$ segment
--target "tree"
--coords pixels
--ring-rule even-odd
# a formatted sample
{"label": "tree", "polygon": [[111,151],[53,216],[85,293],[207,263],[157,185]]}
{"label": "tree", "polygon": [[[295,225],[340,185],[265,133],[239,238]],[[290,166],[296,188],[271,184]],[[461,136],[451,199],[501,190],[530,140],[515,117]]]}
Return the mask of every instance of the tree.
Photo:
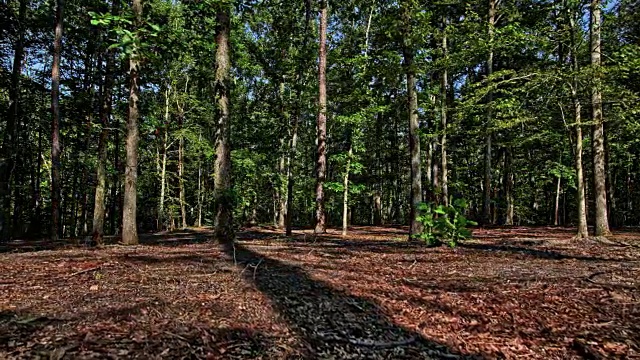
{"label": "tree", "polygon": [[[134,44],[129,56],[129,74],[130,76],[128,114],[126,126],[127,130],[126,145],[126,158],[123,211],[122,240],[124,244],[133,245],[138,243],[137,222],[137,187],[138,165],[138,153],[139,131],[138,127],[139,107],[138,103],[139,99],[139,87],[138,83],[139,77],[140,55],[141,55],[140,44]],[[133,0],[132,5],[132,9],[134,16],[134,25],[138,30],[142,25],[142,0]]]}
{"label": "tree", "polygon": [[326,222],[324,190],[324,182],[326,181],[327,159],[326,151],[327,143],[326,144],[327,132],[326,128],[327,114],[326,69],[327,65],[327,38],[328,6],[326,0],[320,0],[320,17],[319,40],[319,52],[318,83],[319,89],[318,104],[317,127],[317,152],[316,175],[316,215],[315,234],[321,234],[326,232]]}
{"label": "tree", "polygon": [[404,4],[402,11],[403,31],[403,47],[402,45],[407,86],[407,106],[409,129],[409,148],[411,167],[410,166],[411,182],[410,227],[409,237],[411,237],[422,232],[422,224],[418,219],[419,215],[418,210],[419,205],[422,201],[422,186],[421,163],[420,140],[418,114],[418,106],[415,69],[414,60],[414,51],[411,30],[411,15],[412,11],[407,4]]}
{"label": "tree", "polygon": [[60,219],[60,186],[61,182],[60,173],[60,157],[61,153],[60,134],[60,108],[59,104],[60,82],[60,64],[62,47],[63,25],[63,16],[64,0],[57,0],[56,5],[56,14],[55,33],[54,48],[52,70],[52,88],[51,92],[52,100],[51,104],[52,114],[52,140],[51,159],[52,163],[51,170],[51,212],[52,216],[51,231],[51,238],[55,241],[61,236]]}
{"label": "tree", "polygon": [[601,0],[591,0],[590,42],[591,64],[594,72],[592,84],[592,119],[594,124],[593,137],[594,188],[595,202],[595,236],[606,236],[611,235],[608,222],[607,207],[607,202],[605,156],[605,141],[601,87],[601,35]]}
{"label": "tree", "polygon": [[230,107],[230,48],[229,44],[230,26],[230,11],[227,5],[221,5],[217,11],[215,36],[216,48],[215,58],[216,62],[215,77],[215,94],[217,105],[217,122],[216,157],[214,171],[215,176],[214,185],[214,200],[216,208],[215,223],[215,235],[218,242],[233,242],[232,206],[231,169],[231,147],[230,140],[231,130]]}

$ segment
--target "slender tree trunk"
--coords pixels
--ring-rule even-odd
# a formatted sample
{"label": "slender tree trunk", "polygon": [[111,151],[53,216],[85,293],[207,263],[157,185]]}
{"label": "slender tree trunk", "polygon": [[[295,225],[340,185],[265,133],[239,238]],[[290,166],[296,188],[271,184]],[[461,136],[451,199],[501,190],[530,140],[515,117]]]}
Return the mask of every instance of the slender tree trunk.
{"label": "slender tree trunk", "polygon": [[[186,203],[185,197],[186,197],[185,191],[184,176],[184,154],[185,148],[184,137],[180,136],[179,142],[178,161],[179,190],[179,200],[181,212],[182,227],[184,230],[188,226],[187,222]],[[184,122],[184,114],[181,112],[178,116],[178,124],[181,130]]]}
{"label": "slender tree trunk", "polygon": [[326,179],[326,172],[327,168],[326,159],[326,121],[327,103],[326,80],[327,50],[326,44],[327,40],[327,30],[328,12],[326,0],[320,0],[320,18],[319,41],[319,67],[318,71],[319,83],[319,92],[317,124],[317,153],[316,176],[316,215],[315,234],[326,233],[326,218],[324,206],[324,183]]}
{"label": "slender tree trunk", "polygon": [[60,204],[61,194],[60,159],[61,154],[60,135],[59,87],[60,81],[60,65],[63,30],[63,14],[64,0],[57,0],[54,48],[52,71],[52,102],[51,106],[52,110],[52,146],[51,155],[52,159],[51,172],[52,181],[51,192],[51,212],[52,210],[51,236],[52,240],[56,240],[61,236],[60,217]]}
{"label": "slender tree trunk", "polygon": [[[198,165],[198,189],[197,194],[198,198],[197,202],[198,214],[197,223],[197,227],[202,227],[202,212],[203,198],[202,200],[204,185],[203,187],[202,170],[202,158],[201,156]],[[199,143],[201,140],[201,134],[199,134]]]}
{"label": "slender tree trunk", "polygon": [[605,138],[602,105],[602,95],[600,90],[601,66],[601,0],[592,0],[591,3],[590,45],[591,55],[591,64],[595,72],[592,88],[592,119],[594,124],[593,139],[594,175],[595,211],[595,236],[606,236],[611,235],[609,227],[607,209],[605,154],[604,145]]}
{"label": "slender tree trunk", "polygon": [[[445,207],[449,205],[448,182],[447,155],[447,148],[446,144],[447,138],[447,108],[448,72],[446,63],[445,65],[442,71],[441,82],[441,123],[442,127],[441,148],[441,186],[442,203]],[[447,54],[446,19],[444,22],[443,20],[444,25],[442,43],[443,55],[446,62]]]}
{"label": "slender tree trunk", "polygon": [[348,204],[349,182],[349,176],[351,164],[351,160],[353,155],[353,148],[352,144],[350,144],[347,157],[347,161],[345,171],[343,178],[343,212],[342,221],[342,236],[346,236],[348,229]]}
{"label": "slender tree trunk", "polygon": [[100,110],[100,120],[102,128],[98,144],[98,153],[96,177],[97,182],[96,187],[94,204],[92,234],[92,238],[95,243],[99,245],[103,243],[105,214],[106,206],[105,202],[107,173],[106,171],[107,153],[107,148],[109,137],[109,123],[111,114],[112,100],[112,90],[114,82],[113,74],[114,70],[114,54],[107,54],[107,60],[105,78],[103,87],[102,98],[102,102]]}
{"label": "slender tree trunk", "polygon": [[162,155],[160,163],[160,195],[158,207],[158,216],[159,230],[165,229],[165,222],[167,218],[164,207],[166,194],[166,172],[169,146],[168,141],[169,124],[170,120],[169,115],[169,103],[170,91],[168,85],[165,91],[165,105],[164,120],[162,144]]}
{"label": "slender tree trunk", "polygon": [[[134,245],[138,243],[137,222],[137,182],[138,148],[139,137],[138,122],[139,110],[138,106],[139,94],[138,78],[140,50],[134,48],[129,60],[130,85],[127,127],[126,152],[125,187],[124,191],[122,240],[124,244]],[[142,4],[142,0],[133,0],[132,8],[135,18],[135,23],[136,29],[141,26],[143,9]]]}
{"label": "slender tree trunk", "polygon": [[414,51],[411,47],[412,45],[409,39],[411,35],[410,29],[411,11],[407,5],[403,10],[404,33],[405,41],[403,48],[404,64],[406,73],[407,83],[408,112],[409,130],[409,147],[411,163],[411,192],[410,215],[410,224],[409,241],[413,236],[421,233],[423,229],[422,224],[418,219],[419,215],[418,209],[419,205],[422,201],[422,191],[421,158],[419,130],[418,108],[415,71],[413,62],[414,58]]}
{"label": "slender tree trunk", "polygon": [[[482,220],[484,224],[488,224],[491,220],[490,212],[491,210],[491,198],[492,156],[492,136],[490,129],[493,117],[493,110],[492,106],[493,98],[493,91],[489,90],[487,97],[487,115],[486,124],[487,130],[485,147],[484,166],[484,188],[483,207]],[[489,39],[490,45],[489,56],[487,62],[487,78],[490,79],[493,73],[494,52],[492,46],[494,35],[494,30],[496,15],[496,0],[489,0]],[[488,80],[490,85],[490,80]]]}
{"label": "slender tree trunk", "polygon": [[[287,199],[288,199],[287,190],[287,175],[288,171],[287,166],[287,158],[289,154],[288,150],[284,146],[289,147],[283,136],[280,140],[280,147],[281,153],[278,162],[278,177],[277,196],[278,204],[276,224],[275,225],[280,229],[284,229],[286,225]],[[288,118],[284,98],[285,86],[284,79],[281,79],[278,92],[280,104],[280,115],[285,121],[285,125],[288,121]]]}
{"label": "slender tree trunk", "polygon": [[569,22],[571,34],[571,48],[570,50],[571,64],[573,74],[572,81],[570,85],[573,109],[573,114],[576,140],[575,147],[575,164],[576,172],[578,225],[576,239],[583,239],[588,237],[587,213],[586,204],[586,197],[583,164],[583,139],[581,119],[581,103],[578,94],[578,88],[579,84],[577,74],[579,70],[579,65],[576,53],[577,51],[576,29],[575,16],[574,12],[569,12]]}
{"label": "slender tree trunk", "polygon": [[557,181],[556,192],[555,200],[554,213],[554,225],[557,226],[559,225],[559,208],[561,189],[561,182],[562,178],[559,176]]}
{"label": "slender tree trunk", "polygon": [[233,242],[234,236],[232,219],[231,178],[231,151],[230,136],[231,130],[230,107],[230,48],[229,44],[230,26],[230,11],[227,5],[219,5],[215,37],[217,46],[216,50],[215,93],[218,109],[216,150],[214,189],[214,200],[216,208],[215,223],[215,237],[218,242]]}

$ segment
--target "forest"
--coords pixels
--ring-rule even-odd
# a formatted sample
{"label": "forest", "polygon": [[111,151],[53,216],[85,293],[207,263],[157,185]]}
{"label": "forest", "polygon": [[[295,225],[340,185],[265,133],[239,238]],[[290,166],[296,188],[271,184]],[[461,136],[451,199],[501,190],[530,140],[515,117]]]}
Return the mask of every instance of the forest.
{"label": "forest", "polygon": [[1,0],[0,13],[0,358],[311,358],[450,359],[475,358],[633,358],[640,355],[640,211],[640,3],[636,0],[66,0]]}

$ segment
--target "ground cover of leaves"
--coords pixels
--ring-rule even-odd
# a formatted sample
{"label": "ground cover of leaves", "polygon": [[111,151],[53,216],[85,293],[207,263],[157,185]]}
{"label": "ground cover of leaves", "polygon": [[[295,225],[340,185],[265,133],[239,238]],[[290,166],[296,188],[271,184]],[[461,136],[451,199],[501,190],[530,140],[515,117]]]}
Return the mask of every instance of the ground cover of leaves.
{"label": "ground cover of leaves", "polygon": [[511,227],[475,230],[476,239],[455,249],[431,248],[406,242],[406,228],[354,227],[347,238],[332,229],[326,236],[314,238],[309,231],[296,231],[293,238],[286,238],[273,228],[253,228],[240,232],[234,247],[208,242],[210,230],[190,230],[141,236],[144,244],[136,247],[110,246],[97,250],[55,244],[57,249],[41,250],[47,243],[29,243],[6,245],[0,255],[0,358],[7,359],[200,359],[406,359],[509,358],[559,359],[640,358],[640,234],[624,230],[608,240],[572,241],[572,229]]}

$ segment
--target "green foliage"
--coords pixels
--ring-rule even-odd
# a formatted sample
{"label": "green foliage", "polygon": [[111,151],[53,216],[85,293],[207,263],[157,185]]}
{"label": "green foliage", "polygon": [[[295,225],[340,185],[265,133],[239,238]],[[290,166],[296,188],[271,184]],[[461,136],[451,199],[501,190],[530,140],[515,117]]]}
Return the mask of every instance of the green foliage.
{"label": "green foliage", "polygon": [[423,241],[430,246],[434,246],[444,242],[451,247],[455,247],[458,243],[471,237],[472,231],[469,226],[477,225],[477,223],[467,219],[464,213],[468,206],[467,202],[463,199],[457,199],[449,206],[421,203],[419,207],[420,215],[416,218],[423,224],[423,232],[419,234],[414,235],[414,237]]}

